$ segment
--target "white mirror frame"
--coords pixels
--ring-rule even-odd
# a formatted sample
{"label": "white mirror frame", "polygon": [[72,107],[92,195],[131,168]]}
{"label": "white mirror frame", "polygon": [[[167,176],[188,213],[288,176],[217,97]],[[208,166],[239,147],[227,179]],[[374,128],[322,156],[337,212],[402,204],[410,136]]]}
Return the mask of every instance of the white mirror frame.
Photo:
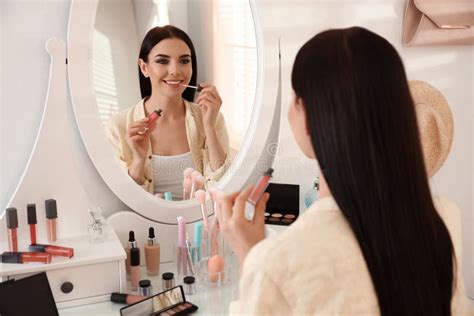
{"label": "white mirror frame", "polygon": [[[99,0],[72,0],[71,5],[68,30],[68,73],[70,93],[76,120],[85,147],[95,167],[105,182],[118,198],[138,214],[150,220],[164,224],[175,225],[177,216],[183,216],[188,223],[200,220],[202,216],[196,200],[172,202],[158,199],[135,183],[115,160],[113,152],[99,118],[97,103],[94,90],[92,58],[94,23]],[[219,182],[218,187],[228,193],[240,189],[248,183],[253,183],[266,169],[272,165],[277,151],[281,112],[281,73],[279,41],[277,37],[268,39],[264,43],[255,1],[249,0],[256,32],[257,44],[257,86],[255,100],[251,118],[244,142],[229,169]]]}

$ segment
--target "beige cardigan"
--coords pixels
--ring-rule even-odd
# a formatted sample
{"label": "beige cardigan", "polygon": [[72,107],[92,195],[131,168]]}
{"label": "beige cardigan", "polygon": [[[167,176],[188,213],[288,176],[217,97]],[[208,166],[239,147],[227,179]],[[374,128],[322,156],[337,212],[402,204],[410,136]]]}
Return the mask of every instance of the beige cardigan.
{"label": "beige cardigan", "polygon": [[[223,164],[218,170],[213,170],[210,165],[209,156],[202,120],[201,111],[198,105],[183,99],[185,105],[186,113],[185,121],[187,140],[189,145],[195,169],[205,176],[205,183],[218,181],[227,170],[230,164],[229,154]],[[133,154],[125,138],[127,127],[135,121],[145,118],[145,112],[143,99],[138,104],[133,107],[115,114],[108,123],[107,128],[107,135],[109,140],[112,145],[117,158],[121,160],[127,169],[132,160]],[[216,130],[218,138],[225,152],[229,153],[229,142],[225,122],[223,115],[219,112],[216,123]],[[150,143],[148,154],[148,159],[144,167],[145,183],[141,186],[149,192],[153,194],[154,184],[153,173],[151,161],[152,155]]]}
{"label": "beige cardigan", "polygon": [[[366,264],[358,244],[347,222],[332,197],[327,197],[317,202],[309,209],[291,226],[281,234],[258,243],[249,253],[244,263],[240,285],[240,300],[231,303],[230,314],[243,315],[380,315],[377,299]],[[436,206],[448,228],[454,245],[458,265],[457,274],[457,285],[452,302],[452,315],[473,315],[473,310],[464,294],[464,287],[461,275],[461,253],[460,216],[458,208],[452,203],[444,199],[435,199]]]}

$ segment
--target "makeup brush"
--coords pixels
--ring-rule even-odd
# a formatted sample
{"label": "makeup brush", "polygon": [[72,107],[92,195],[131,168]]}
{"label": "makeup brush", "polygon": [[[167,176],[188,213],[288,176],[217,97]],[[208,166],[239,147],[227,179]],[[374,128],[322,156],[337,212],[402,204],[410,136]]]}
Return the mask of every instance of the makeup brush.
{"label": "makeup brush", "polygon": [[187,168],[183,171],[183,175],[185,179],[187,178],[191,179],[191,175],[193,171],[194,172],[196,170],[190,167],[188,168]]}
{"label": "makeup brush", "polygon": [[211,255],[218,255],[219,253],[218,241],[219,227],[219,221],[218,217],[219,209],[219,202],[225,197],[225,193],[223,191],[219,190],[215,190],[210,193],[214,196],[215,204],[215,216],[211,234],[211,242],[210,240],[211,246],[210,245],[211,251]]}
{"label": "makeup brush", "polygon": [[192,184],[189,199],[193,199],[195,190],[197,190],[196,185],[199,180],[198,177],[202,175],[197,171],[193,171],[191,174]]}
{"label": "makeup brush", "polygon": [[180,86],[186,87],[189,88],[196,89],[196,92],[201,92],[203,88],[200,85],[196,86],[188,85],[184,84],[180,84]]}
{"label": "makeup brush", "polygon": [[195,192],[195,196],[199,203],[201,208],[202,218],[203,218],[204,226],[205,230],[209,231],[209,224],[207,216],[207,211],[205,207],[206,193],[204,190],[199,190]]}
{"label": "makeup brush", "polygon": [[185,178],[183,181],[183,200],[186,200],[187,198],[187,193],[191,191],[192,184],[192,180],[189,178]]}

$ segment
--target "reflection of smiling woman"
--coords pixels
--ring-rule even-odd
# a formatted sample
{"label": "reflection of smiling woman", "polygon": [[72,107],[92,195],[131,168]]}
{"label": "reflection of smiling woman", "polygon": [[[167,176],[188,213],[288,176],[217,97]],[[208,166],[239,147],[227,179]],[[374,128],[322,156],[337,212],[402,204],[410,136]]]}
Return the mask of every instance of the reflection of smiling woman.
{"label": "reflection of smiling woman", "polygon": [[[146,35],[141,45],[138,64],[142,99],[137,105],[113,116],[108,126],[108,135],[117,155],[125,164],[131,177],[150,193],[171,191],[178,199],[182,194],[182,171],[190,166],[205,175],[205,181],[217,181],[223,175],[229,163],[227,159],[228,145],[228,137],[223,116],[219,111],[222,101],[215,87],[207,84],[201,84],[202,90],[193,104],[195,90],[183,85],[196,85],[197,69],[195,50],[189,36],[178,28],[169,25],[151,29]],[[156,122],[148,126],[149,115],[156,109],[163,109],[162,117]]]}

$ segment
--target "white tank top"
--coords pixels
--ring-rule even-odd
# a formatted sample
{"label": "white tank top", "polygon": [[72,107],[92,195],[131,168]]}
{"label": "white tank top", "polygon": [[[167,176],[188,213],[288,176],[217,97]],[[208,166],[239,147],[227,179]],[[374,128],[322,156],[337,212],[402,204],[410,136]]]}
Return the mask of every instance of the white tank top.
{"label": "white tank top", "polygon": [[192,158],[191,152],[186,152],[188,153],[170,156],[164,156],[152,155],[152,165],[154,181],[154,193],[172,192],[173,200],[182,200],[183,196],[183,171],[187,168],[195,168]]}

